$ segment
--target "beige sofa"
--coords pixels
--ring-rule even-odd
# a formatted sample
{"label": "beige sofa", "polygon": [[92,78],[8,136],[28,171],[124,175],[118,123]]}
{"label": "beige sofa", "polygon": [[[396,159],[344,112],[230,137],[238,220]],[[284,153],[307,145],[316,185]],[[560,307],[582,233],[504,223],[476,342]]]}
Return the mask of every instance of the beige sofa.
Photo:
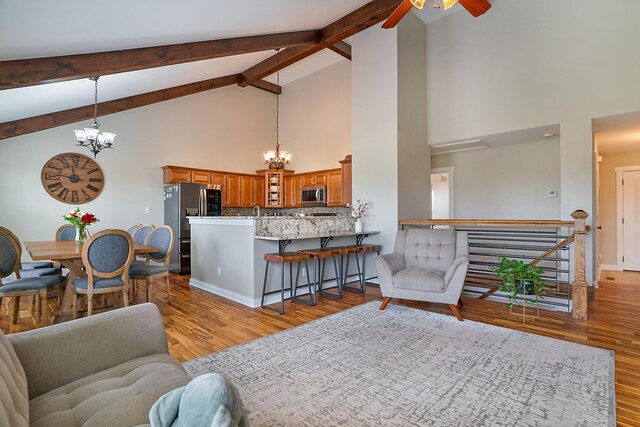
{"label": "beige sofa", "polygon": [[169,391],[187,384],[190,378],[179,362],[168,354],[167,338],[159,311],[155,305],[146,303],[24,333],[5,336],[0,332],[0,426],[83,426],[87,427],[100,426],[110,427],[148,425],[150,408],[158,398]]}

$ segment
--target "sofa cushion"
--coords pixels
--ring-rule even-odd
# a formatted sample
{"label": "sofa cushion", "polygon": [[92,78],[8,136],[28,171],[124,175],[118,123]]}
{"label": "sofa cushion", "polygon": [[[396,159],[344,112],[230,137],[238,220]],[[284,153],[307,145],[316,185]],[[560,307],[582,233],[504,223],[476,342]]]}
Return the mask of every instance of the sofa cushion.
{"label": "sofa cushion", "polygon": [[406,232],[404,250],[405,264],[407,268],[418,268],[442,271],[446,271],[453,262],[456,254],[456,231],[440,229],[436,230],[411,229]]}
{"label": "sofa cushion", "polygon": [[443,272],[425,269],[418,269],[414,268],[400,271],[393,276],[393,284],[395,288],[433,292],[444,292],[445,288],[445,283],[444,279],[445,273]]}
{"label": "sofa cushion", "polygon": [[29,409],[28,392],[25,372],[22,367],[11,344],[0,330],[0,426],[25,427],[29,425]]}
{"label": "sofa cushion", "polygon": [[149,411],[159,397],[172,390],[187,384],[190,378],[180,364],[172,357],[166,354],[157,354],[128,361],[117,366],[94,374],[53,390],[30,401],[30,413],[31,425],[36,427],[75,426],[93,427],[100,426],[109,427],[145,425],[149,423]]}

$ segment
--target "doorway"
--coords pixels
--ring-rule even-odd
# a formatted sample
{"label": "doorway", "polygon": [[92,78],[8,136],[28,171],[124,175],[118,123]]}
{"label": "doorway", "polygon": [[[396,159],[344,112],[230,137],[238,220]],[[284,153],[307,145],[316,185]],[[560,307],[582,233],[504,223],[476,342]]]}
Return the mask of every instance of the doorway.
{"label": "doorway", "polygon": [[616,167],[617,195],[617,205],[618,203],[617,216],[618,252],[619,254],[618,265],[622,265],[622,270],[640,271],[640,166]]}
{"label": "doorway", "polygon": [[453,205],[453,167],[448,167],[446,168],[436,168],[431,170],[431,195],[432,219],[450,219],[454,218]]}

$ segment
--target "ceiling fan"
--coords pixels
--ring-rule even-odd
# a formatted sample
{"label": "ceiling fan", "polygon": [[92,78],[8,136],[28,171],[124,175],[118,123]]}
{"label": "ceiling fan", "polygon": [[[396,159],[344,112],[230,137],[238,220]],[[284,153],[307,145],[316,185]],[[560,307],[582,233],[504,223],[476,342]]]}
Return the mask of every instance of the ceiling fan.
{"label": "ceiling fan", "polygon": [[[434,8],[439,8],[443,6],[445,10],[457,3],[459,3],[471,14],[475,17],[478,17],[488,11],[491,5],[487,0],[434,0]],[[400,5],[389,17],[383,24],[381,27],[387,29],[395,27],[406,14],[414,7],[422,9],[426,0],[404,0]]]}

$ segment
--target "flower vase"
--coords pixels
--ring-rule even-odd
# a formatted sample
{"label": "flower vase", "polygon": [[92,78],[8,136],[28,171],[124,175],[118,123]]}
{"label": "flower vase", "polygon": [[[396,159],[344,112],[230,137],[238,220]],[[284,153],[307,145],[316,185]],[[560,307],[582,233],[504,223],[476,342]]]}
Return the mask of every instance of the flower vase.
{"label": "flower vase", "polygon": [[358,233],[362,232],[363,230],[363,222],[361,218],[357,218],[355,222],[355,232]]}
{"label": "flower vase", "polygon": [[86,240],[85,227],[83,226],[75,226],[75,232],[76,230],[75,239],[75,243],[79,245],[84,244]]}

